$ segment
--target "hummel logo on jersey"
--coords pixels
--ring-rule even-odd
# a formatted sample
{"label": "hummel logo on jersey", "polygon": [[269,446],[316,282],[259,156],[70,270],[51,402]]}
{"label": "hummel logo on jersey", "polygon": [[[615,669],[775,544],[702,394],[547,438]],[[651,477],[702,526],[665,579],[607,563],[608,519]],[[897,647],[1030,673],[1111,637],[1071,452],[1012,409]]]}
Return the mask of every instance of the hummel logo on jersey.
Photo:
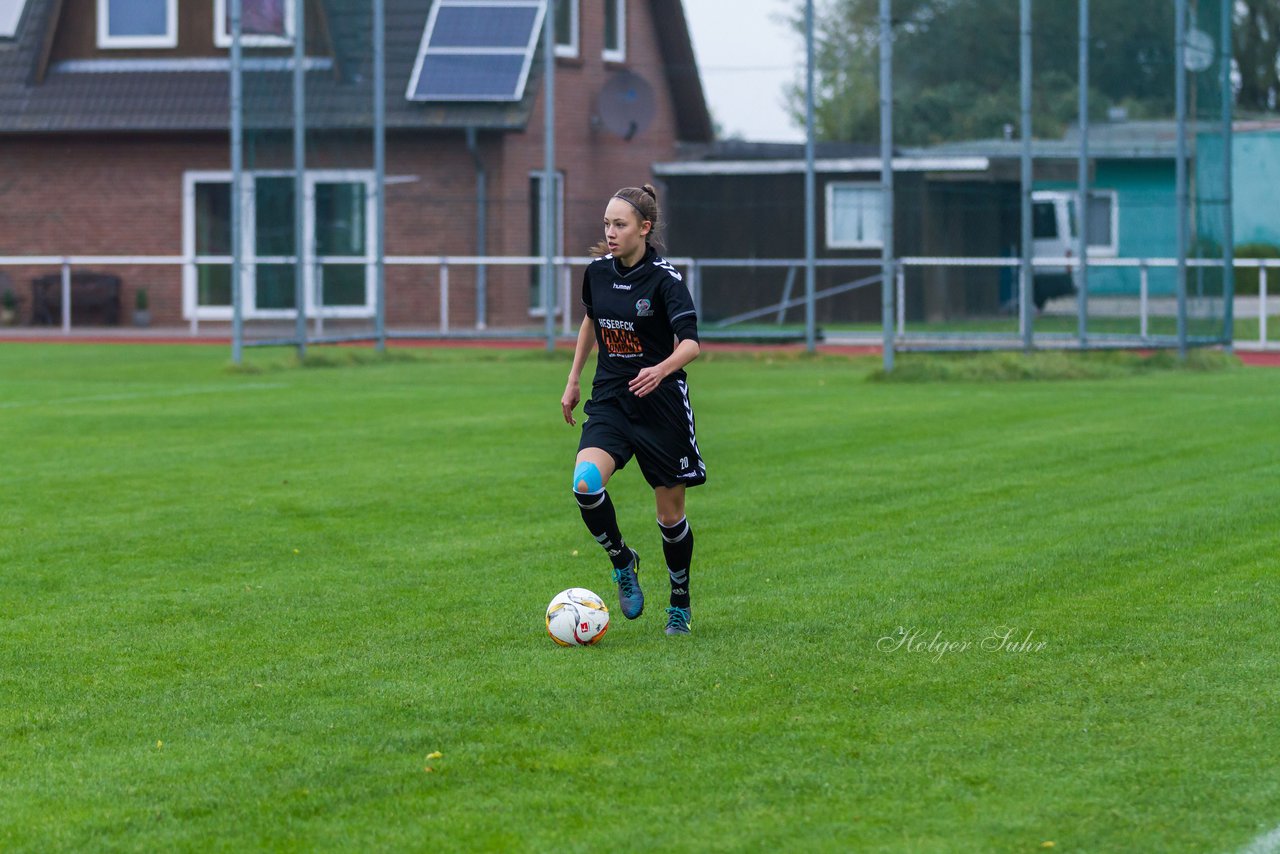
{"label": "hummel logo on jersey", "polygon": [[633,286],[629,284],[618,282],[613,282],[613,289],[625,291],[630,291]]}
{"label": "hummel logo on jersey", "polygon": [[651,305],[651,301],[647,299],[641,299],[637,301],[636,305],[637,317],[643,317],[652,316],[654,312]]}

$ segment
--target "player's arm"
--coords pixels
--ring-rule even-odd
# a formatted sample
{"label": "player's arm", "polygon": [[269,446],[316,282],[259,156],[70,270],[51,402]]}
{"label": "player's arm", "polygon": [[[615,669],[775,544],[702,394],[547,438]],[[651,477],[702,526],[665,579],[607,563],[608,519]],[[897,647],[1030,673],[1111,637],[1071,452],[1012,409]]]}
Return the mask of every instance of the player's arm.
{"label": "player's arm", "polygon": [[562,410],[565,421],[572,426],[576,424],[573,411],[581,399],[581,374],[595,342],[594,324],[590,316],[585,316],[580,326],[574,356],[565,391],[562,397]]}
{"label": "player's arm", "polygon": [[696,338],[682,338],[678,343],[671,356],[657,365],[643,369],[629,382],[629,390],[638,397],[643,397],[657,389],[665,378],[671,374],[680,370],[697,358],[700,353],[700,344]]}

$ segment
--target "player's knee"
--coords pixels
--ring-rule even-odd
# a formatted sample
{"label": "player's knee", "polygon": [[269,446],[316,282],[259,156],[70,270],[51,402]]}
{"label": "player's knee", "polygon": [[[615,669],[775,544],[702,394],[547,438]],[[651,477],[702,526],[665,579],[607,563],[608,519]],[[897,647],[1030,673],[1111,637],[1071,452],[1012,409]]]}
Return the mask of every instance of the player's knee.
{"label": "player's knee", "polygon": [[683,509],[677,510],[662,510],[660,509],[657,514],[657,519],[660,525],[666,528],[676,526],[685,521],[686,515]]}
{"label": "player's knee", "polygon": [[599,468],[595,463],[588,461],[580,461],[574,470],[573,483],[574,492],[580,494],[592,494],[600,492],[604,487],[603,477]]}

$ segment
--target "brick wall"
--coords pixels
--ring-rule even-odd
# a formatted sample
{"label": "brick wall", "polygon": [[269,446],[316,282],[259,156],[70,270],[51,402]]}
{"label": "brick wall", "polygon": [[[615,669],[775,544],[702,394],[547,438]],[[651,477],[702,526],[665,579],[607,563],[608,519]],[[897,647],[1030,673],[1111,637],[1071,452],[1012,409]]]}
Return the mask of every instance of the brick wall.
{"label": "brick wall", "polygon": [[[229,167],[228,141],[223,135],[0,137],[0,255],[181,255],[183,250],[183,174],[191,170],[223,171]],[[600,238],[602,209],[616,187],[652,182],[651,164],[675,156],[675,113],[663,73],[649,3],[633,0],[628,4],[626,64],[621,66],[603,62],[603,1],[581,0],[579,58],[557,62],[557,166],[565,177],[565,251],[576,256]],[[476,255],[476,167],[461,130],[427,133],[392,133],[387,140],[387,252],[391,255]],[[540,97],[525,132],[479,134],[479,155],[488,170],[487,255],[537,255],[531,239],[530,174],[543,168],[543,111]],[[653,123],[627,142],[594,122],[596,97],[611,71],[622,66],[645,77],[654,88],[658,108]],[[387,319],[391,325],[436,328],[440,322],[439,267],[387,267]],[[108,270],[123,277],[125,319],[139,287],[147,287],[155,325],[182,324],[182,270],[174,265]],[[488,268],[487,324],[493,328],[541,325],[529,312],[530,268]],[[311,169],[371,169],[372,152],[367,135],[309,137],[306,161]],[[475,268],[451,267],[449,325],[457,330],[476,326]],[[291,168],[291,139],[281,136],[250,139],[245,159],[254,169]],[[30,278],[56,268],[6,268],[29,313]],[[576,311],[580,268],[571,272],[571,302]]]}

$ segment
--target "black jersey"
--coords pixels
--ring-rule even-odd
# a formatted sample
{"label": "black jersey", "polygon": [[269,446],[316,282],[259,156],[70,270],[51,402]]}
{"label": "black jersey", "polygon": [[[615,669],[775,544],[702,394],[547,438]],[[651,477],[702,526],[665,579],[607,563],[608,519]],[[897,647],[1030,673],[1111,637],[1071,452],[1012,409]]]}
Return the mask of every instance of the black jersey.
{"label": "black jersey", "polygon": [[[620,395],[643,368],[655,366],[672,356],[677,338],[697,340],[696,313],[690,293],[680,273],[648,246],[644,255],[634,267],[626,268],[610,254],[591,262],[583,272],[582,299],[587,314],[594,322],[599,353],[592,394],[597,400]],[[679,370],[664,379],[664,385],[686,379],[685,371]]]}

